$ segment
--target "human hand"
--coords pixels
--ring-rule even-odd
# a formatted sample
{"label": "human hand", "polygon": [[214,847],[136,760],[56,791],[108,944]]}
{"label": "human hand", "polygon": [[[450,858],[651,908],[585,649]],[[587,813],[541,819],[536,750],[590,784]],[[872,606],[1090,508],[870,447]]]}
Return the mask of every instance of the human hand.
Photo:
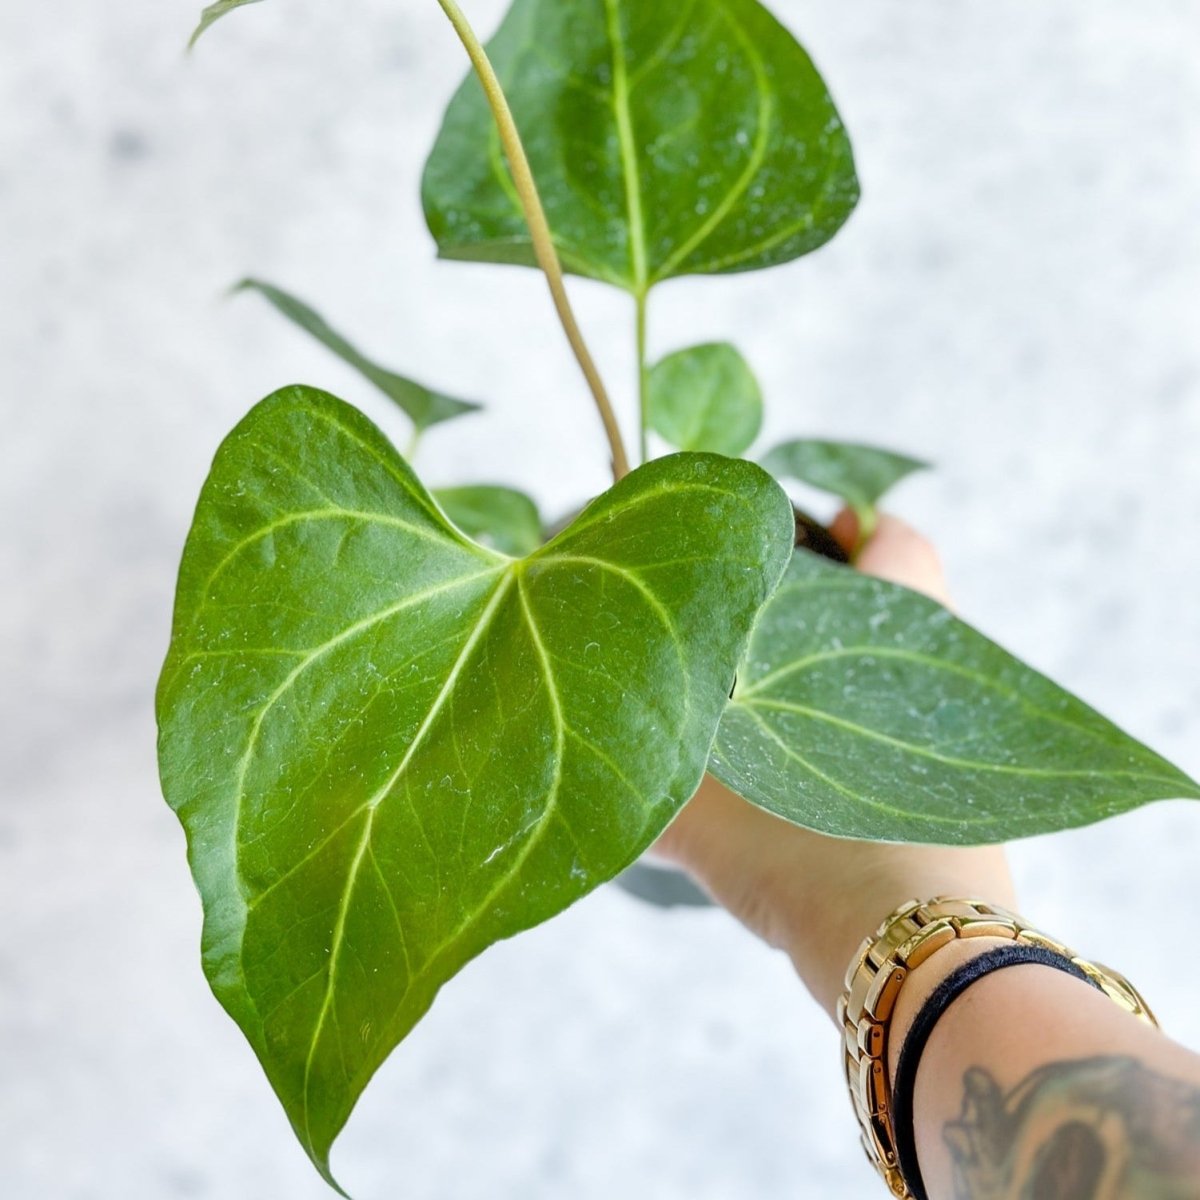
{"label": "human hand", "polygon": [[[947,894],[977,897],[1008,907],[1015,906],[1012,885],[1002,847],[957,848],[877,843],[832,838],[800,828],[757,808],[707,775],[697,793],[656,843],[655,854],[686,870],[699,884],[753,932],[788,955],[811,993],[832,1017],[846,968],[855,949],[896,906],[908,899]],[[885,515],[857,557],[857,569],[925,593],[942,604],[949,604],[945,580],[937,554],[928,541],[901,520]],[[830,530],[847,550],[856,543],[858,526],[852,512],[843,511]]]}

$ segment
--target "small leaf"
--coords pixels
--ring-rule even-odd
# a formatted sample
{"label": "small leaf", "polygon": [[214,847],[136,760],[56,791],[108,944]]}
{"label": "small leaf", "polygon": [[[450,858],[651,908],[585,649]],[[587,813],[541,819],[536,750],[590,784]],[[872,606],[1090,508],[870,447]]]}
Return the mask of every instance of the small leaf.
{"label": "small leaf", "polygon": [[709,343],[681,350],[662,359],[650,370],[647,391],[647,413],[651,426],[672,445],[684,450],[705,451],[736,457],[748,448],[756,437],[762,424],[763,406],[760,388],[748,364],[736,348],[727,343]]}
{"label": "small leaf", "polygon": [[[690,0],[677,4],[624,0],[515,0],[488,50],[510,100],[565,268],[641,294],[660,280],[682,275],[736,272],[784,263],[824,245],[844,223],[859,197],[849,140],[824,83],[801,45],[757,0]],[[421,185],[427,222],[444,258],[534,265],[534,256],[511,177],[480,85],[470,76],[453,97]]]}
{"label": "small leaf", "polygon": [[203,9],[200,21],[189,41],[189,48],[193,47],[203,33],[214,23],[229,12],[248,4],[259,2],[259,0],[217,0]]}
{"label": "small leaf", "polygon": [[486,947],[554,915],[634,862],[697,788],[753,618],[787,565],[793,528],[790,506],[775,482],[756,465],[712,456],[676,455],[642,466],[594,502],[557,538],[524,559],[509,559],[476,545],[453,527],[383,435],[355,409],[310,388],[288,388],[260,403],[224,441],[202,493],[181,566],[172,639],[157,698],[162,786],[187,831],[190,863],[205,907],[203,963],[214,992],[248,1037],[308,1154],[330,1182],[329,1149],[375,1070],[426,1011],[443,983]]}
{"label": "small leaf", "polygon": [[254,279],[246,279],[237,284],[234,291],[254,291],[266,298],[279,312],[308,333],[347,364],[354,368],[398,406],[411,419],[417,431],[480,409],[481,405],[442,394],[384,368],[365,356],[328,325],[320,315],[297,298],[270,284]]}
{"label": "small leaf", "polygon": [[455,525],[470,536],[503,553],[519,557],[536,551],[543,539],[542,523],[535,502],[523,492],[502,485],[475,485],[437,489],[432,494],[442,509]]}
{"label": "small leaf", "polygon": [[927,462],[869,445],[824,440],[802,439],[787,442],[775,447],[763,460],[763,466],[777,478],[791,478],[837,496],[850,505],[864,522],[873,523],[874,508],[883,495],[909,474],[930,468]]}
{"label": "small leaf", "polygon": [[1091,823],[1157,799],[1200,798],[1200,785],[1074,697],[923,596],[798,551],[781,586],[759,617],[733,698],[720,727],[709,770],[748,800],[797,824],[843,837],[966,845],[999,842]]}

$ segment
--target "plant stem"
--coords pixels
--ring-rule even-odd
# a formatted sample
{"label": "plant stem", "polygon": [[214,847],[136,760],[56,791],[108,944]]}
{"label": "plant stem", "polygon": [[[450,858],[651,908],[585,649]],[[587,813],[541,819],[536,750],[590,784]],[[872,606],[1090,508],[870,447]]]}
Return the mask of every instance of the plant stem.
{"label": "plant stem", "polygon": [[649,375],[647,357],[647,294],[645,290],[640,290],[635,295],[636,311],[636,346],[638,381],[639,415],[639,439],[640,461],[645,462],[648,458],[648,379]]}
{"label": "plant stem", "polygon": [[420,428],[414,425],[404,453],[404,457],[411,467],[420,441],[422,432]]}
{"label": "plant stem", "polygon": [[437,0],[440,6],[456,31],[481,82],[509,163],[515,188],[519,196],[538,264],[545,276],[562,326],[594,399],[610,445],[614,481],[629,473],[629,464],[619,427],[604,385],[578,325],[565,288],[562,269],[528,159],[507,99],[486,52],[455,0]]}
{"label": "plant stem", "polygon": [[856,563],[859,555],[877,528],[878,520],[878,510],[872,505],[853,505],[853,509],[857,522],[857,532],[854,545],[850,557],[851,563]]}

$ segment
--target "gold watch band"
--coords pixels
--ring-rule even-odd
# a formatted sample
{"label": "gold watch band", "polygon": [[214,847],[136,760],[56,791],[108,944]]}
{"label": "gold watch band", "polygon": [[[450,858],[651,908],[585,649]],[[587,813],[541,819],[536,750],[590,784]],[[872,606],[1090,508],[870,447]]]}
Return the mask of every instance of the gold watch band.
{"label": "gold watch band", "polygon": [[845,976],[845,989],[837,1005],[837,1018],[843,1033],[843,1064],[852,1102],[861,1127],[863,1148],[894,1196],[912,1200],[897,1163],[888,1068],[888,1043],[892,1013],[908,973],[949,943],[961,938],[990,937],[1009,939],[1048,949],[1068,959],[1125,1011],[1151,1024],[1158,1025],[1146,1002],[1132,985],[1117,973],[1083,958],[1057,940],[1031,927],[1020,916],[977,899],[939,897],[924,903],[913,899],[898,907],[856,951]]}

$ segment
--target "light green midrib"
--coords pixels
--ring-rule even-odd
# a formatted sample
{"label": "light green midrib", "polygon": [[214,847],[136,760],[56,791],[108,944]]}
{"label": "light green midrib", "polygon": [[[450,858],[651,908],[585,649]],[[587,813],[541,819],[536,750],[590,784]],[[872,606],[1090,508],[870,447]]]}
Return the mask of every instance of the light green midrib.
{"label": "light green midrib", "polygon": [[[409,975],[402,995],[396,1005],[397,1012],[415,989],[430,973],[448,948],[460,939],[467,930],[485,915],[494,901],[517,875],[539,842],[552,817],[557,813],[568,729],[554,673],[526,594],[522,572],[516,567],[507,573],[477,625],[476,634],[481,635],[515,578],[522,615],[540,663],[555,724],[554,776],[542,814],[526,831],[526,839],[517,856],[465,919],[457,925],[429,952],[416,972]],[[313,1034],[306,1064],[304,1092],[305,1124],[310,1152],[315,1154],[310,1125],[309,1082],[312,1064],[336,983],[336,969],[345,922],[361,861],[370,848],[371,818],[367,821],[348,876],[330,955],[329,981],[318,1022]],[[415,740],[400,766],[377,796],[384,799],[405,767],[416,745]],[[479,639],[474,635],[455,663],[456,670],[466,663]],[[391,891],[379,874],[390,903],[399,921]],[[456,672],[438,696],[447,695],[457,677]],[[432,711],[421,729],[426,729],[436,714]]]}
{"label": "light green midrib", "polygon": [[946,755],[820,710],[790,702],[761,700],[747,702],[741,699],[740,704],[745,708],[789,712],[840,728],[854,735],[884,744],[913,756],[925,758],[946,766],[967,770],[1035,778],[1091,778],[1116,776],[1178,786],[1181,780],[1132,769],[1105,767],[1101,769],[1029,767],[962,758]]}
{"label": "light green midrib", "polygon": [[[235,836],[239,824],[240,800],[245,790],[245,774],[257,743],[257,736],[267,714],[301,673],[325,652],[372,625],[440,592],[486,577],[489,572],[459,579],[409,598],[359,622],[314,651],[290,673],[272,695],[255,720],[247,747],[239,764],[238,806],[234,821]],[[616,575],[638,591],[644,601],[658,616],[676,652],[681,679],[687,677],[686,662],[679,633],[670,614],[652,589],[634,571],[603,559],[590,556],[558,555],[542,567],[577,564],[593,566]],[[263,889],[250,896],[248,886],[242,885],[248,914],[259,907],[263,900],[321,852],[362,814],[361,807],[347,816],[306,854]],[[522,604],[527,623],[532,621],[523,582],[524,569],[513,567],[521,582]],[[238,842],[235,851],[235,862],[245,845]],[[544,662],[549,663],[539,636],[539,646]],[[685,707],[685,721],[690,711],[689,702]]]}
{"label": "light green midrib", "polygon": [[446,678],[438,694],[395,770],[388,779],[364,805],[367,817],[348,875],[331,939],[328,981],[306,1059],[302,1097],[307,1145],[311,1154],[317,1154],[312,1137],[310,1091],[312,1066],[336,988],[336,973],[351,899],[356,887],[358,871],[370,842],[374,813],[402,775],[452,692],[463,668],[491,622],[514,578],[514,571],[505,570]]}
{"label": "light green midrib", "polygon": [[[743,707],[742,711],[773,741],[791,758],[812,775],[823,781],[857,805],[883,813],[910,823],[914,821],[950,826],[977,825],[983,826],[995,824],[996,818],[992,816],[966,817],[950,816],[928,813],[914,813],[866,796],[851,790],[821,770],[779,737],[769,724],[749,707]],[[771,806],[759,803],[769,811],[775,811]]]}
{"label": "light green midrib", "polygon": [[[526,566],[536,564],[543,567],[556,565],[554,553],[541,553],[534,559],[515,563],[505,557],[478,550],[478,557],[494,565],[469,577],[460,577],[450,581],[444,586],[453,587],[465,584],[468,578],[475,579],[494,574],[504,574],[488,603],[499,605],[501,592],[506,582],[519,577],[524,573]],[[345,940],[348,918],[353,906],[352,895],[355,889],[354,882],[373,853],[372,836],[373,808],[369,808],[363,824],[363,829],[354,851],[350,879],[347,884],[347,893],[342,897],[336,924],[336,943],[339,950]],[[678,485],[674,487],[664,486],[653,487],[629,501],[606,509],[602,515],[606,520],[627,508],[639,506],[665,492],[702,491],[725,496],[734,496],[740,493],[708,484],[695,483]],[[324,1157],[315,1153],[312,1143],[311,1113],[308,1109],[309,1085],[312,1068],[312,1056],[317,1053],[318,1044],[324,1036],[324,1031],[328,1026],[332,1003],[327,986],[325,997],[322,1001],[321,1012],[306,1061],[305,1076],[305,1100],[306,1112],[304,1120],[308,1135],[308,1147],[315,1159]],[[414,502],[420,501],[409,479],[381,456],[377,448],[364,441],[362,437],[327,413],[317,413],[316,415],[365,449],[371,457],[377,459],[402,486]],[[297,652],[306,655],[304,663],[299,669],[304,670],[312,661],[356,631],[357,625],[354,629],[346,629],[330,641],[308,652]],[[625,576],[627,580],[641,591],[644,601],[658,598],[647,595],[649,586],[631,577],[634,573],[625,571],[620,564],[601,559],[596,561],[599,565]],[[371,513],[358,513],[353,510],[342,509],[335,505],[338,512],[344,515],[349,512],[367,519],[381,520],[385,523],[403,528],[410,524],[391,514]],[[387,613],[414,603],[417,598],[405,597],[398,604],[367,617],[363,621],[368,624],[382,619]],[[527,839],[518,861],[513,864],[506,878],[510,879],[532,851],[536,837]],[[445,946],[461,936],[464,925],[451,933],[445,944],[434,953],[441,954]],[[580,531],[590,523],[585,521],[583,526],[571,529],[568,536],[578,537]],[[551,813],[544,813],[542,820],[542,826],[549,822]],[[554,687],[553,675],[547,681],[547,687]],[[563,566],[575,556],[558,556],[565,559]],[[338,951],[332,950],[330,959],[336,959]],[[303,519],[302,514],[291,514],[296,520]],[[421,970],[433,970],[433,962]],[[246,999],[253,1005],[253,997],[247,994]],[[573,836],[568,825],[565,830],[569,836]],[[690,697],[685,709],[690,713]],[[196,596],[196,600],[203,603],[203,596]],[[481,914],[476,912],[471,919],[477,919]],[[464,652],[469,655],[470,647],[464,647]],[[589,749],[595,754],[596,748],[589,745]],[[248,992],[245,986],[243,964],[243,988]],[[238,823],[235,818],[233,824],[235,831]],[[476,630],[476,642],[481,634]],[[536,630],[531,630],[531,635],[537,636]],[[350,824],[353,818],[348,818],[345,824]],[[504,886],[506,880],[502,880],[498,886]],[[441,513],[434,509],[437,516],[441,518]],[[594,519],[600,519],[601,514],[596,514]],[[453,681],[448,681],[448,686],[453,686]],[[383,799],[382,795],[377,795],[377,799]],[[262,530],[256,532],[261,536]],[[561,760],[558,765],[561,769]]]}
{"label": "light green midrib", "polygon": [[[868,643],[860,643],[833,649],[814,652],[760,677],[739,692],[739,699],[747,699],[796,674],[827,662],[849,657],[893,659],[929,667],[962,677],[1021,703],[1047,720],[1057,721],[1074,729],[1079,727],[1064,718],[1029,705],[1016,689],[1004,685],[999,681],[948,660],[900,647],[881,646]],[[844,591],[853,589],[839,588]]]}
{"label": "light green midrib", "polygon": [[[802,766],[801,767],[827,784],[856,804],[882,812],[894,817],[911,819],[912,814],[881,801],[874,800],[856,793],[827,774],[803,756],[779,736],[771,726],[750,708],[745,707],[741,710],[757,725],[791,758]],[[922,819],[938,823],[959,823],[951,818],[922,814]]]}
{"label": "light green midrib", "polygon": [[[847,657],[892,659],[926,667],[965,679],[981,688],[998,694],[1035,718],[1060,726],[1079,736],[1087,736],[1107,748],[1108,742],[1105,733],[1033,704],[1019,689],[1006,685],[999,680],[949,660],[901,648],[862,644],[818,652],[797,660],[754,681],[734,695],[734,702],[751,702],[767,688],[812,667]],[[846,587],[835,588],[810,587],[791,585],[776,593],[773,602],[785,591],[854,590]],[[1079,699],[1075,702],[1101,721],[1109,722]]]}
{"label": "light green midrib", "polygon": [[[239,760],[234,792],[235,802],[232,824],[235,865],[239,862],[237,837],[247,776],[262,727],[268,714],[308,668],[338,646],[385,620],[440,594],[482,579],[501,568],[468,576],[458,577],[407,596],[401,600],[358,621],[342,630],[338,634],[308,651],[303,659],[284,678],[255,715],[243,754]],[[248,889],[238,869],[238,880],[243,899],[249,902]]]}
{"label": "light green midrib", "polygon": [[[468,917],[447,934],[427,955],[422,965],[410,975],[398,1008],[435,966],[441,955],[487,912],[489,905],[522,869],[558,809],[566,736],[572,732],[567,724],[551,662],[532,613],[524,583],[525,563],[515,562],[498,569],[504,572],[400,764],[373,797],[338,825],[337,834],[365,811],[367,815],[349,868],[332,934],[329,956],[329,977],[306,1057],[302,1098],[307,1149],[314,1158],[323,1163],[326,1156],[315,1147],[311,1125],[312,1112],[311,1091],[313,1065],[336,992],[337,968],[351,904],[363,862],[372,853],[373,814],[391,792],[438,715],[512,585],[516,580],[522,613],[541,665],[554,717],[556,735],[555,776],[544,811],[530,830],[518,855]],[[575,555],[557,555],[541,562],[542,567],[588,564],[610,570],[633,586],[664,622],[666,633],[679,654],[681,678],[687,680],[686,664],[676,629],[657,596],[635,573],[607,560]],[[385,888],[394,913],[398,916],[390,888]],[[681,720],[689,719],[690,694]]]}
{"label": "light green midrib", "polygon": [[617,0],[605,0],[608,32],[613,54],[613,74],[612,103],[618,138],[630,235],[630,252],[633,289],[637,295],[644,295],[648,285],[647,250],[639,165],[630,105],[630,93],[624,43]]}

